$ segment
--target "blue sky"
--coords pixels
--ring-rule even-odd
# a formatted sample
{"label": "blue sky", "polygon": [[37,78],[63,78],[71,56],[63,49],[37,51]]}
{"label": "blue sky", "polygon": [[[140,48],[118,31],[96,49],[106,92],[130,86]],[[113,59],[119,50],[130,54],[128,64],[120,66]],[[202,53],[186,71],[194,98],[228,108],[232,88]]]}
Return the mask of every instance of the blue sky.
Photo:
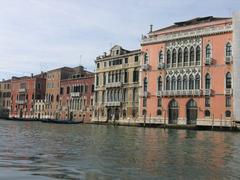
{"label": "blue sky", "polygon": [[80,64],[85,66],[89,70],[94,70],[94,60],[96,56],[100,55],[109,50],[111,46],[118,44],[127,49],[135,49],[140,48],[140,43],[141,35],[147,33],[149,29],[149,25],[153,24],[155,29],[166,26],[178,21],[182,21],[201,16],[231,16],[232,12],[240,9],[240,0],[155,0],[120,0],[122,1],[108,0],[45,0],[0,0],[0,79],[9,78],[14,75],[19,76],[45,71],[63,66],[76,66]]}

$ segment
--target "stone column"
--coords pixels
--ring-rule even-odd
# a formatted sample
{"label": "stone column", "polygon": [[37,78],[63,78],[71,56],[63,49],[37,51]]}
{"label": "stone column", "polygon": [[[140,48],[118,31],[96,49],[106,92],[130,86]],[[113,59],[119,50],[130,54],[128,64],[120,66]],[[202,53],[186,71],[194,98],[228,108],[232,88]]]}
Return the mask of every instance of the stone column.
{"label": "stone column", "polygon": [[240,73],[238,72],[240,69],[240,12],[235,12],[233,15],[233,112],[234,110],[233,115],[234,120],[240,121],[240,111],[239,107],[240,101]]}

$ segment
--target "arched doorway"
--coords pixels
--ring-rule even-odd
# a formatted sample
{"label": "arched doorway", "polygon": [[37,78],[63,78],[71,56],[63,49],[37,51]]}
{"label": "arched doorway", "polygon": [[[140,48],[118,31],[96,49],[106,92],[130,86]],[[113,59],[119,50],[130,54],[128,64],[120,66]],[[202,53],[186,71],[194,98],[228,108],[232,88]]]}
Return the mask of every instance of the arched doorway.
{"label": "arched doorway", "polygon": [[111,108],[108,108],[107,113],[107,121],[112,120],[112,112]]}
{"label": "arched doorway", "polygon": [[24,110],[20,109],[20,118],[23,118],[23,111]]}
{"label": "arched doorway", "polygon": [[177,101],[173,99],[173,100],[170,101],[168,108],[168,112],[169,124],[177,124],[178,118],[178,112],[179,110]]}
{"label": "arched doorway", "polygon": [[116,108],[115,111],[115,120],[119,120],[120,113],[119,108]]}
{"label": "arched doorway", "polygon": [[192,125],[196,125],[197,121],[198,111],[197,103],[192,99],[190,100],[189,100],[186,106],[187,120],[187,124]]}
{"label": "arched doorway", "polygon": [[73,120],[73,112],[70,112],[70,120]]}

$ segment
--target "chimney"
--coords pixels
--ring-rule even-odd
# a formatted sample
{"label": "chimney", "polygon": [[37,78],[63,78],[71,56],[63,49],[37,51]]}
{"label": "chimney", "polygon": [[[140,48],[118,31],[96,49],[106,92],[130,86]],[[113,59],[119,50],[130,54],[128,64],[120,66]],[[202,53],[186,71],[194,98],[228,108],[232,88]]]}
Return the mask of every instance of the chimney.
{"label": "chimney", "polygon": [[150,34],[153,30],[153,25],[151,23],[150,28]]}
{"label": "chimney", "polygon": [[33,73],[31,73],[31,78],[33,78]]}

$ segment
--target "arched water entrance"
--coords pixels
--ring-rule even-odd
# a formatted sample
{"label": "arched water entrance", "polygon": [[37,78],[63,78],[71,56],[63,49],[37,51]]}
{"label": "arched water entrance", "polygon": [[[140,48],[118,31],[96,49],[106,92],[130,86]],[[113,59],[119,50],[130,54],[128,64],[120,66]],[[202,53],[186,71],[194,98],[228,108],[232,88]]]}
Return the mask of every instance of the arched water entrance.
{"label": "arched water entrance", "polygon": [[119,108],[116,108],[115,111],[115,120],[119,120],[120,113]]}
{"label": "arched water entrance", "polygon": [[192,125],[196,125],[197,121],[198,111],[197,103],[192,99],[190,100],[189,100],[186,106],[187,120],[187,124]]}
{"label": "arched water entrance", "polygon": [[169,124],[177,124],[178,118],[178,113],[179,109],[177,101],[173,99],[174,100],[172,100],[169,102],[168,111]]}
{"label": "arched water entrance", "polygon": [[108,108],[107,113],[107,121],[112,120],[112,112],[111,108]]}

